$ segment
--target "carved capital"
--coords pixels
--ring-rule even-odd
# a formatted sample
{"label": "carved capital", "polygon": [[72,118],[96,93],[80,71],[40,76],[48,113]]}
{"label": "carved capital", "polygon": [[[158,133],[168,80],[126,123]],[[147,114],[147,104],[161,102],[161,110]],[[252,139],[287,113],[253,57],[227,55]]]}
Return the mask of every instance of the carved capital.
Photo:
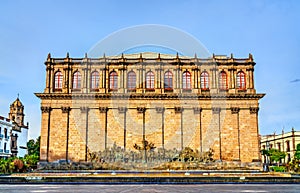
{"label": "carved capital", "polygon": [[52,109],[53,108],[49,107],[42,106],[41,109],[42,113],[49,113]]}
{"label": "carved capital", "polygon": [[184,107],[174,107],[175,113],[182,113],[184,109],[182,108]]}
{"label": "carved capital", "polygon": [[81,114],[82,113],[87,113],[89,110],[89,108],[87,107],[80,107]]}
{"label": "carved capital", "polygon": [[119,114],[120,113],[125,113],[127,111],[127,107],[118,107]]}
{"label": "carved capital", "polygon": [[62,113],[67,113],[72,109],[70,107],[61,107]]}
{"label": "carved capital", "polygon": [[108,107],[99,107],[100,114],[101,113],[106,113],[108,111]]}
{"label": "carved capital", "polygon": [[259,108],[257,107],[250,107],[249,110],[250,110],[250,114],[257,114],[259,110]]}
{"label": "carved capital", "polygon": [[137,107],[137,109],[138,113],[142,113],[146,111],[146,108],[144,107]]}
{"label": "carved capital", "polygon": [[194,107],[193,110],[194,110],[194,114],[200,114],[201,111],[202,113],[202,108],[200,107],[201,108],[197,107]]}
{"label": "carved capital", "polygon": [[221,112],[221,108],[217,107],[213,107],[212,110],[213,114],[219,114]]}
{"label": "carved capital", "polygon": [[239,113],[240,109],[241,108],[235,107],[231,107],[230,110],[231,108],[231,113],[234,114],[235,114]]}
{"label": "carved capital", "polygon": [[165,109],[164,107],[157,107],[155,108],[157,113],[163,113]]}

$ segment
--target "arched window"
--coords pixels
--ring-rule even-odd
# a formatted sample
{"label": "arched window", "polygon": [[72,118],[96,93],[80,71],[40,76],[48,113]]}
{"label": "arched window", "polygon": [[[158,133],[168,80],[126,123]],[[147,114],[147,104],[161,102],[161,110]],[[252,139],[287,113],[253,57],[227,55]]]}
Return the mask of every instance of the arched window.
{"label": "arched window", "polygon": [[164,88],[168,90],[174,89],[173,88],[173,82],[172,73],[169,71],[167,71],[164,76]]}
{"label": "arched window", "polygon": [[222,90],[227,90],[227,75],[225,71],[221,71],[223,72],[220,72],[219,77],[219,89]]}
{"label": "arched window", "polygon": [[182,88],[186,90],[192,89],[191,88],[191,76],[190,72],[187,71],[183,73],[182,78]]}
{"label": "arched window", "polygon": [[55,83],[54,88],[57,89],[62,89],[62,85],[63,77],[62,73],[59,71],[55,73]]}
{"label": "arched window", "polygon": [[73,75],[73,87],[71,88],[76,89],[80,89],[81,87],[81,76],[80,72],[76,71]]}
{"label": "arched window", "polygon": [[209,88],[209,75],[207,71],[205,71],[201,73],[201,89],[204,90],[208,90]]}
{"label": "arched window", "polygon": [[127,86],[128,90],[134,90],[136,87],[136,75],[134,71],[130,71],[127,75]]}
{"label": "arched window", "polygon": [[241,90],[245,90],[246,88],[245,73],[242,71],[241,71],[237,73],[237,88]]}
{"label": "arched window", "polygon": [[151,71],[149,71],[146,75],[146,89],[154,89],[154,73]]}
{"label": "arched window", "polygon": [[98,71],[94,71],[93,73],[92,71],[91,78],[91,89],[98,89],[99,87],[99,72]]}
{"label": "arched window", "polygon": [[118,88],[118,74],[114,71],[110,73],[110,89],[113,90],[117,90]]}

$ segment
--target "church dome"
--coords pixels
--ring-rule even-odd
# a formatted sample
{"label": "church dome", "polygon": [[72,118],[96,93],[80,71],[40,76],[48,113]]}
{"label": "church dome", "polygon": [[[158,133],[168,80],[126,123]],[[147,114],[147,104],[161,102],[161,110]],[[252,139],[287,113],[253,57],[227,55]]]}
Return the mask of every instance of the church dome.
{"label": "church dome", "polygon": [[18,107],[23,107],[23,105],[19,99],[18,97],[11,105],[11,106]]}

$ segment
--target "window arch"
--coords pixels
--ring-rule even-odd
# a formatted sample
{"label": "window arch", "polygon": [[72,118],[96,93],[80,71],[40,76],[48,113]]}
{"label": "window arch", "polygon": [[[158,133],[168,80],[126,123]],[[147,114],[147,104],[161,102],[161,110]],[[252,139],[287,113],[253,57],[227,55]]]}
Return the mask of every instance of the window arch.
{"label": "window arch", "polygon": [[147,72],[146,77],[146,89],[154,89],[154,73],[152,71],[148,71],[150,72]]}
{"label": "window arch", "polygon": [[237,88],[241,90],[245,90],[246,88],[245,73],[243,71],[239,71],[237,74]]}
{"label": "window arch", "polygon": [[134,71],[130,71],[127,75],[127,86],[128,90],[134,90],[136,87],[136,75]]}
{"label": "window arch", "polygon": [[169,90],[173,89],[173,76],[172,72],[168,71],[167,71],[164,76],[164,87],[165,89],[169,89]]}
{"label": "window arch", "polygon": [[182,88],[187,90],[191,89],[191,76],[190,72],[186,71],[185,71],[182,76]]}
{"label": "window arch", "polygon": [[221,71],[219,75],[219,89],[222,90],[227,90],[227,75],[225,71]]}
{"label": "window arch", "polygon": [[110,84],[110,89],[113,90],[117,90],[118,88],[118,76],[117,72],[113,71],[110,73],[110,82],[109,86]]}
{"label": "window arch", "polygon": [[73,75],[73,87],[71,88],[76,89],[80,89],[81,87],[81,75],[79,71],[76,71]]}
{"label": "window arch", "polygon": [[99,87],[99,72],[97,71],[95,71],[91,73],[91,89],[98,89]]}
{"label": "window arch", "polygon": [[58,70],[55,74],[55,83],[54,88],[57,89],[62,89],[63,76],[61,72],[59,71]]}
{"label": "window arch", "polygon": [[209,88],[209,75],[207,71],[203,71],[200,76],[202,77],[200,79],[201,83],[201,89],[206,90],[210,89]]}

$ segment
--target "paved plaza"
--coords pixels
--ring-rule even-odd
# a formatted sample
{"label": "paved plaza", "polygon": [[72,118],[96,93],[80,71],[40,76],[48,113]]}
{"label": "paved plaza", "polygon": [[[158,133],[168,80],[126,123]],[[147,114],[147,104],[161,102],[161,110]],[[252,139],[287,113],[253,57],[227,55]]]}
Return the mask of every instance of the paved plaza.
{"label": "paved plaza", "polygon": [[205,184],[183,185],[178,184],[170,185],[160,185],[156,184],[150,185],[139,184],[131,185],[99,185],[95,184],[77,185],[71,185],[49,184],[29,185],[31,184],[21,185],[19,184],[15,185],[0,185],[0,192],[11,193],[54,193],[58,192],[63,193],[89,193],[93,192],[110,193],[137,193],[135,192],[144,193],[154,193],[173,192],[186,193],[207,192],[211,193],[230,192],[269,192],[292,193],[300,192],[300,184]]}

